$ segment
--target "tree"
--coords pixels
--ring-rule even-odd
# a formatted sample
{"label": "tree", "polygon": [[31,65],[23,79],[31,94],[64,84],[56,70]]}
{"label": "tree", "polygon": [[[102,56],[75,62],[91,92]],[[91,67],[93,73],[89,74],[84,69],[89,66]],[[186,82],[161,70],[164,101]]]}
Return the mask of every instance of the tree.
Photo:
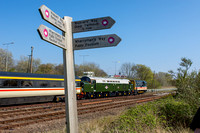
{"label": "tree", "polygon": [[7,66],[7,70],[10,71],[11,71],[14,65],[13,56],[12,58],[12,53],[3,49],[0,48],[0,71],[4,71],[6,70],[5,66],[6,67],[5,63],[6,65],[6,59],[8,55]]}
{"label": "tree", "polygon": [[170,74],[162,72],[157,73],[155,75],[155,79],[159,82],[161,86],[171,86],[171,84],[172,78]]}
{"label": "tree", "polygon": [[141,64],[138,64],[132,67],[132,71],[135,71],[136,72],[135,77],[134,79],[141,80],[145,80],[147,82],[148,86],[148,88],[157,88],[159,85],[155,79],[154,80],[154,75],[150,68],[146,66]]}
{"label": "tree", "polygon": [[189,81],[188,78],[189,77],[191,76],[188,74],[188,71],[192,64],[192,61],[191,60],[184,57],[182,58],[181,59],[181,63],[179,64],[180,66],[177,70],[178,72],[176,73],[171,70],[169,72],[174,78],[176,81],[176,86],[178,89],[178,91],[181,91],[189,85],[190,83],[187,82]]}
{"label": "tree", "polygon": [[150,68],[144,65],[138,64],[132,68],[133,70],[137,72],[136,74],[136,78],[140,80],[147,80],[151,81],[153,78],[153,73]]}
{"label": "tree", "polygon": [[168,72],[174,77],[174,81],[176,82],[176,86],[178,90],[177,89],[177,94],[176,96],[182,100],[183,100],[190,105],[191,105],[191,107],[196,113],[197,108],[199,108],[200,104],[200,99],[199,101],[200,93],[200,86],[199,88],[200,82],[200,72],[195,71],[189,72],[189,70],[192,64],[192,62],[191,60],[184,57],[185,58],[181,58],[181,60],[180,67],[178,68],[176,73],[171,70],[171,71]]}
{"label": "tree", "polygon": [[123,65],[122,63],[121,70],[122,74],[126,76],[127,76],[128,79],[141,80],[145,80],[148,84],[148,88],[156,88],[160,86],[160,84],[155,78],[154,80],[154,75],[150,68],[144,65],[140,64],[136,64],[136,65],[129,63],[124,63]]}
{"label": "tree", "polygon": [[[28,66],[29,62],[29,58],[25,56],[21,56],[19,61],[17,61],[17,65],[14,67],[13,71],[26,73],[30,71],[28,71],[29,69],[29,64]],[[40,64],[40,59],[33,59],[32,68],[33,71],[31,72],[35,73],[35,70],[36,72]]]}
{"label": "tree", "polygon": [[33,58],[32,68],[32,72],[35,73],[40,65],[41,63],[40,59],[35,59]]}
{"label": "tree", "polygon": [[122,75],[128,76],[126,77],[128,78],[134,78],[135,72],[136,74],[136,69],[134,69],[135,65],[130,63],[124,63],[123,65],[122,63],[121,70]]}
{"label": "tree", "polygon": [[83,75],[83,72],[91,71],[94,72],[95,76],[102,77],[104,77],[108,75],[101,69],[100,69],[98,65],[94,63],[86,63],[88,64],[80,65],[75,65],[75,71],[76,75],[81,76]]}
{"label": "tree", "polygon": [[58,64],[60,65],[55,66],[55,74],[58,75],[64,75],[64,68],[63,64]]}
{"label": "tree", "polygon": [[19,61],[17,61],[17,65],[15,66],[15,70],[16,72],[20,72],[27,73],[28,71],[28,61],[29,61],[28,57],[22,56],[21,56]]}
{"label": "tree", "polygon": [[75,71],[75,75],[78,75],[79,76],[84,74],[80,72],[82,71],[79,70],[79,65],[76,65],[75,63],[75,69],[74,67]]}
{"label": "tree", "polygon": [[50,63],[46,63],[48,64],[41,64],[38,68],[36,72],[36,73],[43,74],[55,74],[55,65]]}
{"label": "tree", "polygon": [[188,75],[188,71],[192,64],[192,61],[191,60],[184,57],[185,58],[181,58],[181,61],[180,66],[182,66],[177,69],[178,71],[178,75],[177,75],[180,80],[184,81]]}

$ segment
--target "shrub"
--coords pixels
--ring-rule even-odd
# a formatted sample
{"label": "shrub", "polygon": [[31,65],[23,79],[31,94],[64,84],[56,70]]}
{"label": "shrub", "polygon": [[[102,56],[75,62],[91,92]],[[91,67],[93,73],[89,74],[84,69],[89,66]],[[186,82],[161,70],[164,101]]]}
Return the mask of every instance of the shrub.
{"label": "shrub", "polygon": [[160,104],[155,102],[151,102],[142,105],[138,105],[132,108],[127,111],[117,119],[109,125],[107,129],[105,129],[105,132],[108,132],[108,130],[111,132],[117,132],[115,131],[122,132],[145,132],[148,128],[148,131],[154,132],[154,128],[155,129],[160,126],[160,123],[162,123],[162,119],[159,118],[156,114],[158,107],[157,109],[157,104]]}
{"label": "shrub", "polygon": [[193,112],[189,104],[186,103],[182,101],[179,101],[171,100],[171,102],[165,104],[164,106],[160,107],[160,114],[161,116],[165,116],[165,118],[167,122],[165,126],[168,127],[172,127],[174,128],[182,126],[184,127],[188,127],[191,122],[192,116],[193,116]]}
{"label": "shrub", "polygon": [[156,101],[136,106],[127,111],[117,119],[107,126],[107,128],[103,131],[106,132],[136,132],[158,132],[155,130],[160,129],[164,129],[167,131],[173,131],[185,128],[189,125],[192,119],[193,115],[193,111],[190,105],[184,102],[185,101],[176,100],[172,97],[170,97],[165,99],[161,99]]}

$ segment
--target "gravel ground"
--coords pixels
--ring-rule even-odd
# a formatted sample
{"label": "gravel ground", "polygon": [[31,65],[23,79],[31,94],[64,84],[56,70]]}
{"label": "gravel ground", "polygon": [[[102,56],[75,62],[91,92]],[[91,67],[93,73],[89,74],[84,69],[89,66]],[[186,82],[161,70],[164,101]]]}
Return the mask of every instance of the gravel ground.
{"label": "gravel ground", "polygon": [[[46,122],[41,122],[37,124],[34,124],[26,126],[16,128],[12,130],[5,130],[1,131],[0,129],[0,133],[39,133],[43,132],[48,133],[65,133],[65,126],[66,128],[65,122],[65,118],[62,119],[54,120]],[[127,109],[136,105],[131,105],[129,106],[123,107],[111,109],[105,111],[101,111],[96,113],[91,113],[79,116],[78,118],[79,126],[82,124],[87,124],[93,122],[93,120],[99,119],[110,116],[115,116],[119,115]],[[142,104],[141,102],[140,104]]]}
{"label": "gravel ground", "polygon": [[[36,124],[34,124],[17,128],[16,128],[12,130],[8,130],[0,131],[0,133],[37,133],[41,132],[50,133],[64,133],[65,131],[65,118],[62,119],[49,121],[47,122],[43,122]],[[129,107],[122,107],[120,108],[104,111],[83,115],[78,117],[79,125],[83,124],[95,119],[99,119],[103,117],[119,115],[120,114],[126,109]]]}

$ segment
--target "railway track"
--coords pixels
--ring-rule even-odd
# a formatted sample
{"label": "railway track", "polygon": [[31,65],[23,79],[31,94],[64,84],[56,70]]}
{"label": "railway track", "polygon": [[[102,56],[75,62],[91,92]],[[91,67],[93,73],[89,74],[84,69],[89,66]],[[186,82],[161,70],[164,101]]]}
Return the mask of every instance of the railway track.
{"label": "railway track", "polygon": [[[14,128],[32,124],[41,122],[54,120],[57,119],[65,118],[65,103],[44,103],[42,104],[26,105],[10,107],[1,107],[0,110],[0,130],[14,129]],[[151,94],[151,95],[132,96],[113,97],[97,99],[90,99],[78,101],[77,104],[78,108],[77,108],[79,116],[90,113],[94,113],[96,112],[103,111],[115,108],[119,108],[125,106],[133,105],[139,103],[151,101],[163,97],[163,95],[159,96]]]}

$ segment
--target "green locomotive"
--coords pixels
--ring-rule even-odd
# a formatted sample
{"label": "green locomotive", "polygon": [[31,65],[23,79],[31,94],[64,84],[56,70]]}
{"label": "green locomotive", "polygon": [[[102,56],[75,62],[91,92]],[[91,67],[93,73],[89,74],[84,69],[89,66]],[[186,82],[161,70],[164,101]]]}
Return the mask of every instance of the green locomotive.
{"label": "green locomotive", "polygon": [[97,97],[97,98],[101,97],[116,96],[123,96],[136,94],[143,93],[147,91],[146,82],[141,80],[137,80],[119,79],[107,78],[93,77],[89,77],[85,76],[81,78],[82,83],[81,84],[83,97],[93,98]]}

